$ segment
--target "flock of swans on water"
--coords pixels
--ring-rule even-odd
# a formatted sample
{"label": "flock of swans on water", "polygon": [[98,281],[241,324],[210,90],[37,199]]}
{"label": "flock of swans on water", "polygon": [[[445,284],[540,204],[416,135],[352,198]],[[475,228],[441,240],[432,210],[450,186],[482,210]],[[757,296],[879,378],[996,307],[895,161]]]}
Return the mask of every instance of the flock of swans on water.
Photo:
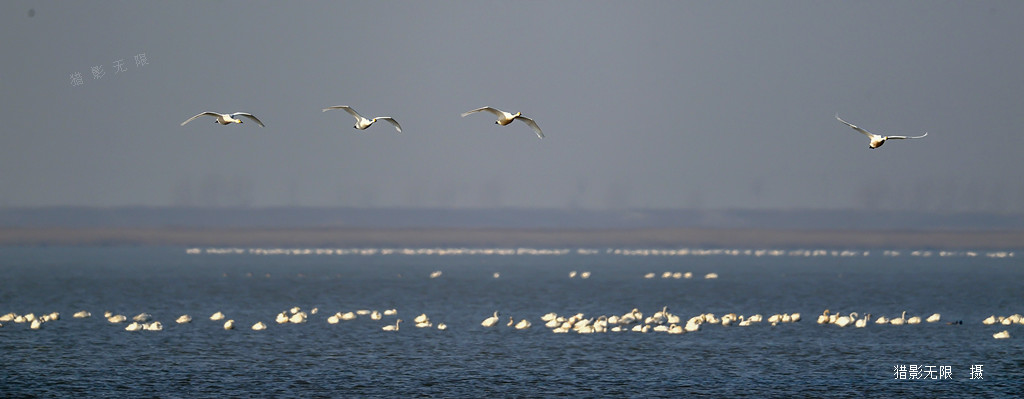
{"label": "flock of swans on water", "polygon": [[[490,106],[486,106],[461,113],[462,117],[478,112],[489,112],[497,117],[496,124],[506,126],[517,120],[521,121],[530,127],[539,138],[544,138],[545,136],[541,129],[533,119],[523,116],[521,112],[511,113]],[[204,111],[182,122],[182,126],[202,116],[210,116],[215,118],[215,123],[227,125],[234,123],[240,124],[244,122],[238,117],[246,117],[262,127],[266,127],[264,123],[254,115],[246,112],[223,113]],[[344,110],[356,119],[356,123],[353,127],[360,130],[365,130],[379,120],[385,121],[393,125],[398,132],[402,132],[400,124],[393,118],[389,116],[380,116],[372,118],[365,118],[350,106],[342,105],[323,108],[322,112],[338,109]],[[887,140],[904,139],[919,139],[928,136],[927,132],[919,136],[888,136],[875,134],[843,120],[837,113],[835,117],[838,121],[863,134],[869,138],[869,148],[875,149],[883,145]]]}
{"label": "flock of swans on water", "polygon": [[[783,313],[770,315],[766,318],[759,313],[747,316],[730,313],[719,317],[712,313],[703,313],[690,317],[684,322],[681,316],[669,312],[667,306],[647,317],[637,307],[623,314],[603,315],[588,317],[581,312],[566,316],[551,312],[539,318],[554,333],[565,333],[574,332],[580,334],[617,332],[664,332],[670,334],[682,334],[700,331],[704,325],[712,325],[745,327],[764,322],[773,326],[784,323],[801,322],[801,313]],[[844,315],[826,309],[817,318],[817,324],[861,328],[867,327],[872,321],[871,313],[861,317],[855,312]],[[397,316],[397,309],[379,310],[360,309],[355,311],[337,312],[327,317],[326,323],[333,325],[363,317],[379,322],[386,316]],[[40,329],[44,324],[60,320],[60,312],[54,312],[38,316],[32,313],[21,315],[11,312],[0,317],[0,327],[7,322],[19,324],[27,323],[33,331]],[[320,311],[315,307],[307,313],[298,306],[276,314],[275,320],[276,324],[303,324]],[[148,313],[140,313],[130,319],[131,323],[123,328],[127,331],[163,331],[163,324]],[[888,318],[882,315],[872,322],[877,325],[913,325],[923,323],[920,316],[906,317],[906,310],[898,317]],[[1007,317],[993,315],[983,320],[981,324],[1009,326],[1015,324],[1024,324],[1024,317],[1018,313]],[[424,312],[413,319],[415,328],[435,328],[442,331],[449,329],[445,322],[435,323]],[[209,317],[209,321],[220,322],[223,329],[234,330],[236,322],[219,311]],[[519,321],[509,315],[506,327],[521,330],[530,329],[534,324],[524,317]],[[106,311],[103,317],[111,324],[118,325],[130,321],[127,316]],[[492,315],[482,320],[480,326],[487,328],[498,327],[502,318],[496,310]],[[381,331],[399,331],[402,319],[396,317],[393,324],[387,324],[381,327]],[[193,317],[184,313],[174,321],[180,325],[192,323]],[[942,317],[938,312],[922,320],[926,323],[938,323]],[[269,325],[259,320],[249,328],[258,331],[267,329]],[[1011,338],[1007,329],[992,335],[994,339]],[[72,316],[77,319],[93,317],[90,312],[82,310]],[[961,320],[946,323],[951,325],[962,324]]]}

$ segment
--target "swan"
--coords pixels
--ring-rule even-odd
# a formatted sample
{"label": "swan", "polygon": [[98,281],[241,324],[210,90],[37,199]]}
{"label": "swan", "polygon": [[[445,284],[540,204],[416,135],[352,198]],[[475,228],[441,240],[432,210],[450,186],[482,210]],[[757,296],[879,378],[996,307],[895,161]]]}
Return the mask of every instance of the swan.
{"label": "swan", "polygon": [[855,322],[855,327],[858,328],[862,328],[866,327],[866,326],[869,321],[871,317],[871,314],[867,314],[864,318],[860,319]]}
{"label": "swan", "polygon": [[939,322],[941,317],[939,313],[934,313],[925,320],[926,322],[930,323]]}
{"label": "swan", "polygon": [[500,272],[494,272],[492,275],[494,279],[496,279],[500,278]]}
{"label": "swan", "polygon": [[437,329],[442,331],[447,330],[447,326],[446,324],[442,322],[437,325]]}
{"label": "swan", "polygon": [[127,317],[123,315],[113,315],[107,318],[107,320],[111,323],[118,324],[116,323],[121,323],[127,321]]}
{"label": "swan", "polygon": [[83,310],[78,312],[77,312],[72,316],[75,318],[86,318],[91,317],[91,313],[87,311]]}
{"label": "swan", "polygon": [[683,334],[685,331],[683,327],[676,324],[671,324],[668,328],[667,333],[670,334]]}
{"label": "swan", "polygon": [[852,312],[848,316],[844,316],[838,317],[834,323],[840,327],[845,327],[855,321],[858,315],[856,312]]}
{"label": "swan", "polygon": [[352,108],[344,105],[339,105],[337,106],[333,106],[322,109],[322,112],[335,109],[341,109],[347,112],[356,119],[356,123],[353,127],[360,130],[364,130],[380,119],[386,121],[393,125],[400,134],[401,132],[401,128],[398,122],[392,118],[387,116],[381,116],[370,119],[365,118]]}
{"label": "swan", "polygon": [[350,311],[340,315],[340,319],[343,320],[352,320],[356,318],[357,317],[356,313]]}
{"label": "swan", "polygon": [[413,319],[414,323],[421,323],[426,322],[430,319],[428,317],[425,313],[421,313],[421,314]]}
{"label": "swan", "polygon": [[138,322],[132,322],[132,323],[127,326],[126,326],[125,330],[128,331],[132,332],[139,331],[143,329],[143,325]]}
{"label": "swan", "polygon": [[994,315],[990,315],[990,316],[982,321],[983,324],[987,325],[991,325],[996,323],[996,318]]}
{"label": "swan", "polygon": [[441,271],[435,271],[430,273],[429,278],[433,279],[441,276],[443,272]]}
{"label": "swan", "polygon": [[163,326],[161,322],[157,321],[150,323],[145,323],[143,326],[144,329],[148,331],[161,331],[163,330]]}
{"label": "swan", "polygon": [[30,329],[35,330],[37,330],[41,328],[43,321],[39,319],[35,319],[34,321],[33,319],[30,325]]}
{"label": "swan", "polygon": [[1008,330],[1005,330],[1000,332],[993,334],[993,338],[998,339],[1005,339],[1010,338],[1010,334],[1009,334]]}
{"label": "swan", "polygon": [[462,113],[461,116],[464,117],[475,112],[486,111],[491,113],[498,117],[497,121],[495,123],[502,126],[508,125],[517,119],[527,124],[536,134],[539,138],[543,139],[545,136],[535,121],[529,118],[522,116],[521,111],[514,114],[499,110],[492,107],[482,107],[480,108]]}
{"label": "swan", "polygon": [[281,324],[288,323],[290,319],[286,312],[281,312],[275,317],[275,321],[279,324]]}
{"label": "swan", "polygon": [[884,316],[882,316],[878,318],[875,323],[878,324],[885,324],[889,323],[889,319]]}
{"label": "swan", "polygon": [[147,313],[140,313],[132,318],[133,321],[140,322],[146,322],[150,321],[153,318],[151,314]]}
{"label": "swan", "polygon": [[827,324],[829,321],[829,313],[830,311],[831,310],[827,309],[822,313],[823,314],[818,316],[817,323],[820,324]]}
{"label": "swan", "polygon": [[652,272],[645,274],[643,277],[646,279],[652,279],[657,275],[653,272]]}
{"label": "swan", "polygon": [[328,317],[327,320],[328,324],[337,324],[340,320],[340,312],[335,314]]}
{"label": "swan", "polygon": [[908,319],[907,320],[907,324],[911,324],[915,325],[921,323],[921,317],[917,316],[914,316]]}
{"label": "swan", "polygon": [[707,273],[704,278],[707,279],[716,279],[719,277],[717,273]]}
{"label": "swan", "polygon": [[398,331],[399,329],[399,325],[402,321],[402,319],[397,319],[395,324],[393,325],[387,325],[382,327],[383,332],[384,331]]}
{"label": "swan", "polygon": [[180,324],[189,323],[192,321],[192,317],[186,314],[180,316],[176,319],[176,323]]}
{"label": "swan", "polygon": [[495,311],[493,315],[493,316],[487,318],[480,323],[484,327],[491,327],[497,324],[499,320],[497,311]]}
{"label": "swan", "polygon": [[265,330],[267,327],[267,325],[261,321],[256,323],[251,327],[253,331],[254,330],[258,330],[257,331],[261,330]]}
{"label": "swan", "polygon": [[382,318],[382,314],[379,311],[375,310],[373,311],[372,311],[370,316],[372,320],[379,320]]}
{"label": "swan", "polygon": [[516,324],[515,324],[514,328],[518,330],[529,329],[532,325],[533,324],[526,319],[522,319],[521,321]]}
{"label": "swan", "polygon": [[919,136],[885,136],[873,134],[859,127],[841,119],[837,113],[835,116],[837,120],[859,132],[869,137],[870,141],[868,148],[875,149],[883,145],[888,139],[917,139],[922,138],[928,135],[927,132]]}
{"label": "swan", "polygon": [[900,318],[894,318],[890,320],[890,324],[893,325],[902,325],[907,321],[905,318],[906,311],[903,311]]}
{"label": "swan", "polygon": [[397,314],[397,310],[393,308],[392,309],[388,309],[383,312],[384,315],[387,316],[395,315]]}
{"label": "swan", "polygon": [[212,116],[216,118],[215,123],[219,123],[222,125],[227,125],[231,123],[244,123],[236,117],[243,116],[256,122],[260,127],[266,127],[260,120],[250,113],[241,112],[237,112],[229,114],[224,114],[207,111],[198,114],[179,124],[183,126],[193,120],[202,116]]}
{"label": "swan", "polygon": [[307,316],[306,312],[302,311],[299,312],[294,314],[287,320],[293,324],[297,324],[306,323],[307,321],[308,316]]}
{"label": "swan", "polygon": [[221,312],[219,311],[210,316],[210,320],[213,321],[217,321],[221,320],[225,318],[225,315]]}
{"label": "swan", "polygon": [[227,320],[223,325],[223,329],[226,330],[230,330],[234,329],[234,321],[233,319],[231,320]]}

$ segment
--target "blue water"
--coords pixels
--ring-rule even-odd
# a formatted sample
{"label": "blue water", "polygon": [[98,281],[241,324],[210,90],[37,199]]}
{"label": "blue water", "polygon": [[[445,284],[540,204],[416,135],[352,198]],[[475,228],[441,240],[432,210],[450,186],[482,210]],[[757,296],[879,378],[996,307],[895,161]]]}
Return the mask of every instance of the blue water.
{"label": "blue water", "polygon": [[[557,255],[303,255],[187,254],[185,248],[1,248],[0,253],[0,314],[61,312],[61,317],[37,330],[9,321],[0,329],[0,397],[132,396],[173,397],[217,396],[328,397],[490,396],[673,397],[702,395],[740,397],[961,396],[1018,397],[1024,385],[1024,326],[983,326],[983,318],[1024,312],[1024,268],[1016,257],[958,256],[883,256],[880,250],[864,256],[622,256],[601,249]],[[649,316],[664,307],[686,319],[694,315],[802,313],[802,322],[771,326],[765,321],[748,327],[705,325],[701,331],[679,335],[660,333],[553,334],[539,318],[544,314],[620,315],[636,307]],[[824,310],[888,316],[942,314],[942,322],[900,326],[870,324],[862,329],[815,324],[816,317]],[[129,316],[147,311],[164,324],[164,331],[129,332],[101,317],[105,310]],[[894,379],[894,366],[950,366],[952,379]],[[331,325],[324,320],[336,312],[394,308],[399,314],[377,321],[364,317]],[[304,324],[276,324],[274,316],[294,306],[321,311]],[[422,313],[449,326],[447,331],[415,328],[410,320]],[[227,331],[207,317],[218,310],[237,322],[236,330]],[[534,327],[521,331],[504,326],[509,317],[532,320]],[[483,328],[479,322],[497,310],[503,319],[497,328]],[[694,279],[661,279],[662,271],[694,272]],[[398,333],[380,331],[397,317],[404,320]],[[572,270],[592,272],[590,279],[568,278]],[[971,365],[982,365],[982,379],[970,379]],[[1008,329],[1011,339],[993,340],[992,333]],[[180,314],[193,315],[192,324],[173,323]],[[91,311],[92,318],[71,318],[78,309]],[[269,329],[255,332],[248,327],[261,320]],[[702,279],[709,272],[719,273],[719,279]],[[428,278],[431,271],[443,271],[439,278]]]}

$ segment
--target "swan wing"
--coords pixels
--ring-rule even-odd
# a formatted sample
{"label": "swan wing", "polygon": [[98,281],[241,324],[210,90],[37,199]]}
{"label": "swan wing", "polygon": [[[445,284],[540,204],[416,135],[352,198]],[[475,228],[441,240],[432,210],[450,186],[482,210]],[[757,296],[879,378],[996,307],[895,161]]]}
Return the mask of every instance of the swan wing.
{"label": "swan wing", "polygon": [[462,113],[461,116],[464,117],[468,115],[476,112],[485,111],[489,112],[495,115],[500,118],[503,117],[503,111],[487,106],[489,107],[483,107]]}
{"label": "swan wing", "polygon": [[885,138],[890,139],[917,139],[926,137],[928,134],[926,131],[923,135],[917,136],[888,136]]}
{"label": "swan wing", "polygon": [[379,117],[375,118],[375,119],[387,121],[393,125],[400,134],[402,132],[401,127],[397,121],[390,117],[384,116],[383,117]]}
{"label": "swan wing", "polygon": [[231,115],[232,118],[236,118],[236,120],[238,116],[242,116],[247,117],[247,118],[252,120],[262,127],[266,126],[257,118],[253,115],[249,113],[241,112],[237,112]]}
{"label": "swan wing", "polygon": [[874,137],[875,135],[855,125],[845,121],[840,118],[838,114],[835,115],[836,119],[857,131],[869,137]]}
{"label": "swan wing", "polygon": [[208,115],[211,116],[215,117],[219,117],[222,115],[221,114],[213,112],[203,112],[196,115],[181,123],[180,125],[183,126],[188,123],[195,119],[199,118],[199,117]]}
{"label": "swan wing", "polygon": [[528,125],[536,134],[539,138],[543,139],[545,136],[542,131],[536,123],[535,121],[529,118],[520,116],[515,119],[520,120]]}
{"label": "swan wing", "polygon": [[352,108],[348,106],[343,105],[334,106],[328,107],[323,109],[322,112],[326,112],[328,110],[337,109],[341,109],[345,111],[354,117],[358,121],[365,119],[365,118]]}

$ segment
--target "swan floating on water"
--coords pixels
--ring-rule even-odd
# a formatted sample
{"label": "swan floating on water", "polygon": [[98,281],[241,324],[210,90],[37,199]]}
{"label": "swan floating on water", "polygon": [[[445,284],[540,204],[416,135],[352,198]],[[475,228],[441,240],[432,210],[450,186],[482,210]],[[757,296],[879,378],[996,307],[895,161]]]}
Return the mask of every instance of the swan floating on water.
{"label": "swan floating on water", "polygon": [[210,316],[210,320],[213,321],[217,321],[221,320],[225,318],[225,315],[221,312],[219,311]]}
{"label": "swan floating on water", "polygon": [[231,320],[227,320],[223,325],[223,329],[226,330],[230,330],[234,329],[234,321],[232,318]]}
{"label": "swan floating on water", "polygon": [[212,116],[216,118],[215,123],[219,123],[222,125],[227,125],[231,123],[235,123],[242,124],[242,120],[238,119],[237,116],[242,116],[250,119],[256,122],[261,128],[266,126],[252,114],[243,112],[237,112],[229,114],[224,114],[207,111],[198,114],[179,124],[182,126],[202,116]]}
{"label": "swan floating on water", "polygon": [[931,323],[937,322],[941,320],[941,315],[938,313],[934,313],[925,320],[926,322]]}
{"label": "swan floating on water", "polygon": [[370,119],[365,118],[352,108],[344,105],[327,107],[323,109],[322,112],[335,109],[341,109],[347,112],[356,119],[356,123],[353,127],[360,130],[364,130],[370,126],[378,120],[383,120],[392,124],[400,134],[401,132],[401,128],[398,122],[392,118],[387,116],[381,116]]}
{"label": "swan floating on water", "polygon": [[1008,330],[1005,330],[1000,332],[993,334],[993,338],[998,339],[1005,339],[1010,338],[1010,334],[1009,334]]}
{"label": "swan floating on water", "polygon": [[176,319],[176,323],[181,324],[189,323],[192,321],[192,317],[186,314],[180,316]]}
{"label": "swan floating on water", "polygon": [[267,325],[261,321],[256,323],[251,327],[253,331],[254,330],[258,330],[257,331],[261,330],[265,330],[267,327]]}
{"label": "swan floating on water", "polygon": [[473,113],[482,111],[486,111],[491,113],[498,117],[497,121],[495,123],[502,126],[508,125],[517,119],[527,124],[535,133],[539,138],[543,139],[545,136],[544,134],[535,121],[522,115],[522,113],[518,112],[514,114],[507,112],[488,106],[489,107],[483,107],[462,113],[461,116],[464,117]]}
{"label": "swan floating on water", "polygon": [[484,327],[492,327],[497,324],[499,320],[498,313],[496,310],[493,315],[493,316],[487,318],[480,323]]}
{"label": "swan floating on water", "polygon": [[73,314],[74,319],[75,318],[86,318],[91,317],[91,313],[87,311],[83,310]]}
{"label": "swan floating on water", "polygon": [[865,135],[870,139],[869,148],[875,149],[883,145],[888,139],[917,139],[922,138],[928,135],[927,132],[919,136],[884,136],[871,133],[859,127],[841,119],[837,113],[835,116],[837,120],[847,125],[857,131]]}
{"label": "swan floating on water", "polygon": [[383,332],[384,331],[398,331],[399,329],[399,325],[402,321],[402,319],[397,319],[395,324],[393,325],[387,325],[382,327]]}

